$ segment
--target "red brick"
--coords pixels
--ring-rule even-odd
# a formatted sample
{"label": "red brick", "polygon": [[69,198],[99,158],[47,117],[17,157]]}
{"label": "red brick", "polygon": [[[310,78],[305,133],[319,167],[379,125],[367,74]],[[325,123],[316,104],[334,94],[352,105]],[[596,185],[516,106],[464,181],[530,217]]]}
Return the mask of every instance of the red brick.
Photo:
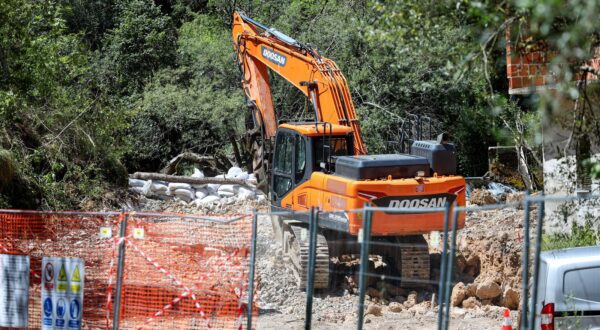
{"label": "red brick", "polygon": [[523,87],[522,86],[522,78],[518,77],[512,77],[514,78],[510,78],[509,83],[509,89],[514,89]]}

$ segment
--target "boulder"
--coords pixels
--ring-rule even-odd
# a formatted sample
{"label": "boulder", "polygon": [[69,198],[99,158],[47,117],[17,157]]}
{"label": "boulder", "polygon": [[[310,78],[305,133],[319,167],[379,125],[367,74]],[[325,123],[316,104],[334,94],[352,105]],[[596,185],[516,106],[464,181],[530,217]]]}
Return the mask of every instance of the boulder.
{"label": "boulder", "polygon": [[382,298],[382,292],[374,288],[370,287],[367,290],[367,295],[368,295],[372,298]]}
{"label": "boulder", "polygon": [[499,285],[492,280],[488,279],[483,282],[477,285],[476,294],[478,298],[483,300],[488,299],[493,299],[501,295],[502,291]]}
{"label": "boulder", "polygon": [[460,305],[464,299],[468,297],[468,292],[464,284],[465,283],[459,282],[453,288],[450,301],[452,306],[460,306]]}
{"label": "boulder", "polygon": [[511,310],[517,310],[519,306],[520,300],[520,295],[518,291],[513,289],[509,287],[508,287],[504,290],[502,298],[502,305],[507,308]]}
{"label": "boulder", "polygon": [[392,302],[388,305],[388,309],[392,312],[398,313],[402,311],[404,309],[402,304],[401,304],[398,302]]}
{"label": "boulder", "polygon": [[417,295],[416,291],[411,291],[408,296],[406,301],[404,303],[404,307],[407,308],[407,309],[412,307],[417,304]]}
{"label": "boulder", "polygon": [[469,199],[469,200],[472,204],[483,205],[493,204],[497,203],[497,201],[493,194],[490,191],[482,189],[474,189],[471,193]]}
{"label": "boulder", "polygon": [[382,307],[378,305],[374,304],[369,304],[367,307],[365,314],[366,315],[382,316]]}
{"label": "boulder", "polygon": [[481,305],[481,303],[474,297],[470,297],[462,302],[462,307],[466,309],[471,309],[482,306]]}
{"label": "boulder", "polygon": [[522,192],[517,192],[513,193],[508,193],[506,196],[506,203],[509,204],[514,203],[518,203],[517,208],[519,209],[523,209],[523,203],[525,196],[526,195]]}

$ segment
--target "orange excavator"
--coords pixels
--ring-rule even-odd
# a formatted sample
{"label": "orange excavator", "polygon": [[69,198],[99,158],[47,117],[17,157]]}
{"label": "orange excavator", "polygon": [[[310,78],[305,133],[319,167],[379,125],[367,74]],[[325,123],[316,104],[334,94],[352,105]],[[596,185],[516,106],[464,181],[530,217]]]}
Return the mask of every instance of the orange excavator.
{"label": "orange excavator", "polygon": [[[382,256],[396,275],[402,278],[401,285],[405,287],[418,286],[428,282],[430,277],[430,261],[427,242],[422,234],[443,230],[443,212],[403,214],[392,211],[388,208],[420,208],[443,207],[448,203],[465,206],[465,178],[456,175],[456,157],[454,145],[448,142],[446,134],[441,134],[436,141],[414,141],[410,154],[368,155],[347,82],[336,63],[322,56],[311,46],[303,44],[275,29],[268,27],[237,11],[233,17],[232,32],[237,61],[242,73],[242,84],[252,118],[251,125],[253,130],[260,133],[254,145],[253,170],[268,189],[272,211],[305,211],[314,206],[325,212],[320,213],[314,288],[327,288],[330,283],[330,259],[345,254],[356,254],[359,246],[357,238],[363,222],[361,213],[345,212],[370,205],[387,209],[373,212],[372,221],[372,240],[382,242],[371,247],[371,254]],[[284,254],[296,276],[299,288],[304,288],[307,280],[308,250],[308,239],[305,213],[298,212],[293,216],[272,216],[275,239],[282,243]],[[301,91],[308,98],[314,111],[315,121],[279,122],[272,101],[269,71],[279,75]],[[458,227],[463,229],[465,218],[462,214],[458,220]]]}

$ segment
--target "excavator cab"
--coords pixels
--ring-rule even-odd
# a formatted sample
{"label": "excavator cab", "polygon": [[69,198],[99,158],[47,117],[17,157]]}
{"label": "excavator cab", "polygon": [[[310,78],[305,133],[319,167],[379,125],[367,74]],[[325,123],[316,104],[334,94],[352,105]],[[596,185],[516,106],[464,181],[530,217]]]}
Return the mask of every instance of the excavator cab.
{"label": "excavator cab", "polygon": [[347,126],[335,125],[328,123],[288,123],[279,126],[275,139],[271,178],[270,183],[271,200],[273,205],[280,205],[281,200],[297,187],[309,180],[313,172],[318,171],[326,173],[334,172],[337,157],[352,155],[353,151],[352,131]]}

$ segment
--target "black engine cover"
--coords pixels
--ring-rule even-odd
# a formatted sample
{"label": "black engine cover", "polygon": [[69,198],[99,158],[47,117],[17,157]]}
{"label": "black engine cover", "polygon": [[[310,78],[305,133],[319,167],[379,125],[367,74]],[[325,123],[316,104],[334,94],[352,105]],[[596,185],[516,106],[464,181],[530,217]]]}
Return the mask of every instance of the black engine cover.
{"label": "black engine cover", "polygon": [[422,170],[424,176],[430,176],[430,166],[427,158],[423,157],[405,154],[384,154],[382,155],[341,156],[337,158],[335,168],[335,175],[357,180],[378,179],[387,178],[390,174],[393,179],[408,178],[412,178],[416,177],[418,172]]}

